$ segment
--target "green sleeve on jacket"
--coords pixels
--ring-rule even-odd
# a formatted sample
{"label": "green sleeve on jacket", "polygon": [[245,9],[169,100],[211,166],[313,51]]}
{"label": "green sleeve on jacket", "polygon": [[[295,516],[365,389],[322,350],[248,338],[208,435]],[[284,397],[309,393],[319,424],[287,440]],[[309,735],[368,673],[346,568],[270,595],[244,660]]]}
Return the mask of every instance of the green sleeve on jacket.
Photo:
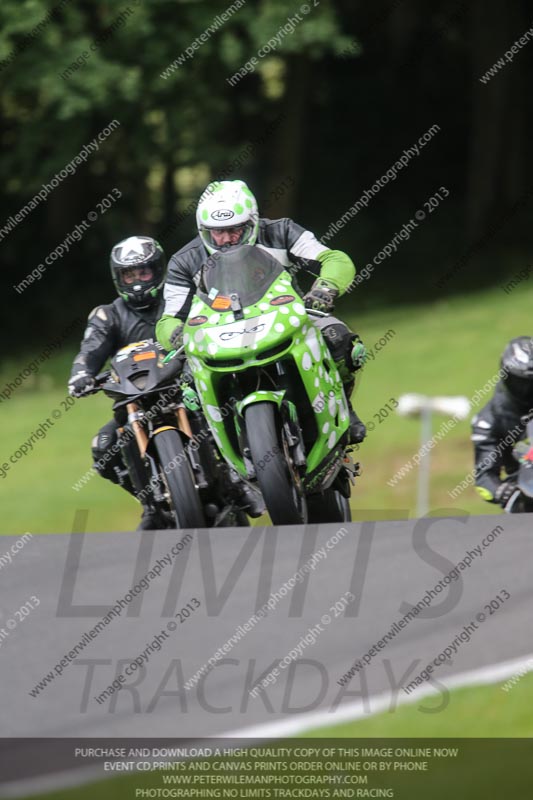
{"label": "green sleeve on jacket", "polygon": [[355,267],[351,259],[346,253],[336,250],[326,250],[318,255],[317,259],[321,264],[320,279],[326,281],[335,288],[338,289],[340,295],[344,294],[354,279],[356,272]]}
{"label": "green sleeve on jacket", "polygon": [[168,351],[173,349],[172,345],[170,341],[170,337],[176,329],[182,326],[183,322],[172,315],[162,315],[161,319],[157,322],[155,330],[157,339],[164,349]]}

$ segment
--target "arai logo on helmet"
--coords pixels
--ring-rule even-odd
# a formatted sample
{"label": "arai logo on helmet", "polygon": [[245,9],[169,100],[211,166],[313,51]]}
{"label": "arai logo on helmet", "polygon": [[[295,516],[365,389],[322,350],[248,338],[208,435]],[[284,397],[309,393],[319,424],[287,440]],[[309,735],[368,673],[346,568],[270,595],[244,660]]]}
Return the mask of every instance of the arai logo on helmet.
{"label": "arai logo on helmet", "polygon": [[217,221],[223,221],[228,220],[234,217],[234,212],[228,209],[217,209],[211,213],[211,218]]}

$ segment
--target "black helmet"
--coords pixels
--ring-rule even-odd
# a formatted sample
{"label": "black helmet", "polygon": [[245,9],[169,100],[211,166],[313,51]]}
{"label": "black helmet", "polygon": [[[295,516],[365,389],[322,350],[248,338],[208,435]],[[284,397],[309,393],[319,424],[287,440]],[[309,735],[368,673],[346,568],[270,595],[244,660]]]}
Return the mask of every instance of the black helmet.
{"label": "black helmet", "polygon": [[165,282],[166,270],[166,259],[161,245],[154,239],[144,236],[133,236],[122,241],[113,247],[110,258],[111,273],[117,292],[124,301],[137,308],[146,308],[158,302],[160,292]]}
{"label": "black helmet", "polygon": [[510,341],[503,354],[501,362],[502,373],[502,382],[512,397],[521,404],[529,404],[533,408],[533,339],[529,336],[520,336]]}

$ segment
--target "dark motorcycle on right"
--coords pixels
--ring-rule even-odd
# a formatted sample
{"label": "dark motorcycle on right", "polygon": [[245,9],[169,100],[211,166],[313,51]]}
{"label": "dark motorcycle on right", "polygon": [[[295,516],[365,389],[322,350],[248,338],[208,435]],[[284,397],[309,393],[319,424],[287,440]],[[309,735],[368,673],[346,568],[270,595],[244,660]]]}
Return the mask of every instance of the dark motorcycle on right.
{"label": "dark motorcycle on right", "polygon": [[518,473],[514,477],[517,483],[517,489],[510,498],[504,509],[508,513],[529,513],[533,512],[533,415],[529,415],[522,420],[526,423],[526,439],[518,442],[513,449],[513,455],[519,465]]}

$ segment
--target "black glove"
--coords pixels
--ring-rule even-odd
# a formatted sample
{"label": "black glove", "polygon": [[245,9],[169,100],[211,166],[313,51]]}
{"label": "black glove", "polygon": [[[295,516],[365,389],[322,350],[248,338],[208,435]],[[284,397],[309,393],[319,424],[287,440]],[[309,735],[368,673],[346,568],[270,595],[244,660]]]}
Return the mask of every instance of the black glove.
{"label": "black glove", "polygon": [[169,340],[173,348],[177,351],[183,344],[183,324],[179,324],[175,329],[169,336]]}
{"label": "black glove", "polygon": [[339,294],[338,290],[320,281],[315,282],[308,293],[304,297],[304,304],[306,308],[327,313],[332,313],[335,301]]}
{"label": "black glove", "polygon": [[506,481],[501,484],[496,491],[494,497],[496,500],[504,509],[515,494],[518,497],[521,494],[515,482],[511,481]]}
{"label": "black glove", "polygon": [[68,389],[69,395],[79,398],[89,393],[95,386],[94,377],[83,370],[71,377],[68,383]]}

